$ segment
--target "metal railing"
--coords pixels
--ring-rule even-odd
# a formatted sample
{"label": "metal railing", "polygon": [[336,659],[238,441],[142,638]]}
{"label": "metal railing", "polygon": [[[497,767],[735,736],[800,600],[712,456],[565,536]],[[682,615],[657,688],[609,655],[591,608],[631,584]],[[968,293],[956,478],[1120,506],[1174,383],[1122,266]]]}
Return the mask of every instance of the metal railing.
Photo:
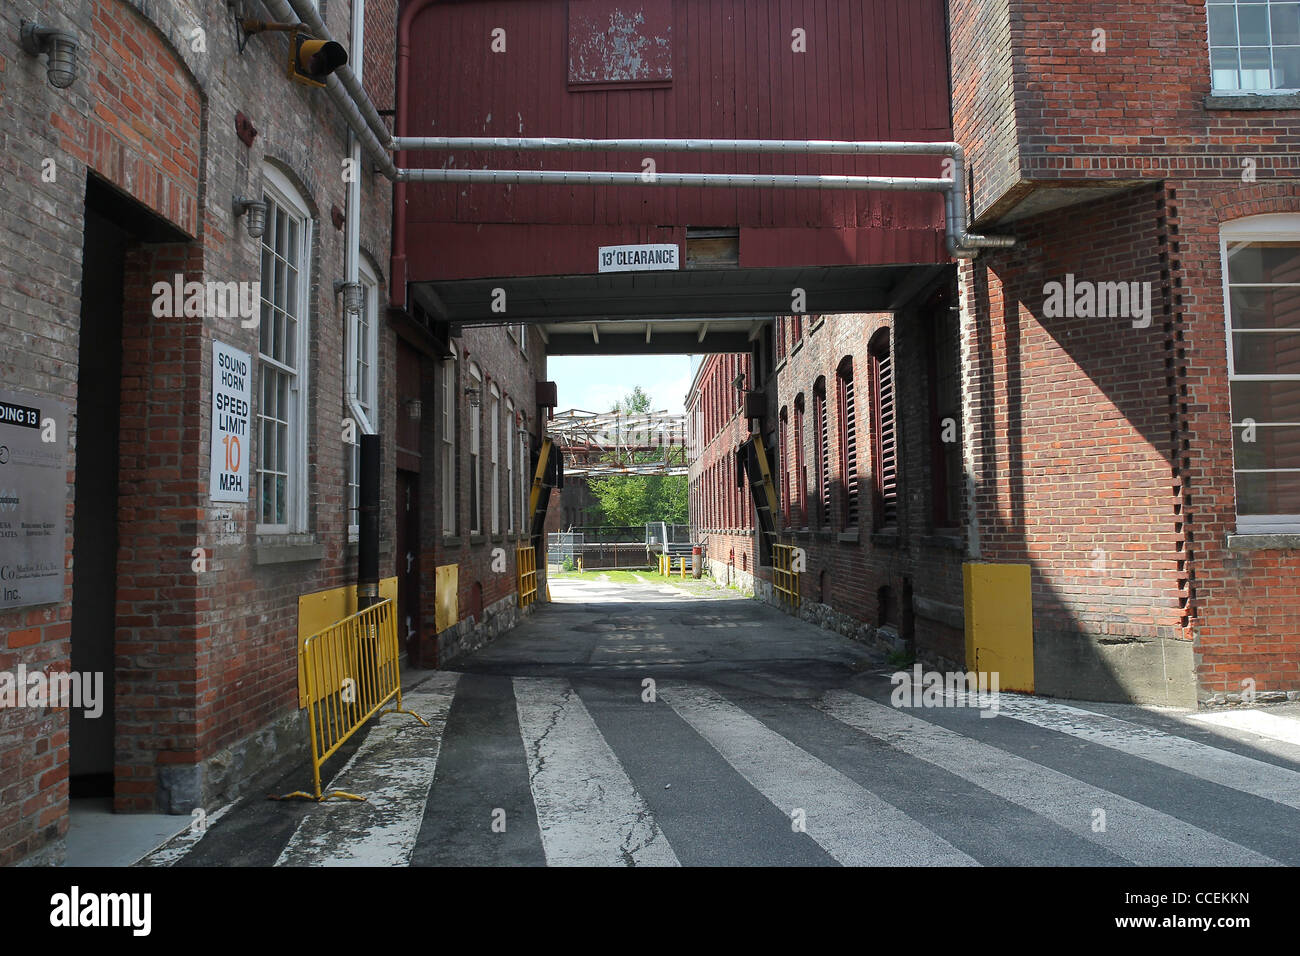
{"label": "metal railing", "polygon": [[299,651],[299,667],[306,695],[313,776],[314,792],[296,791],[275,799],[305,798],[318,801],[334,798],[363,801],[367,798],[338,789],[322,796],[321,766],[361,727],[392,699],[397,703],[391,712],[406,713],[428,727],[428,722],[419,715],[402,707],[399,667],[400,651],[397,634],[395,601],[390,598],[354,614],[305,639]]}
{"label": "metal railing", "polygon": [[523,608],[529,606],[536,600],[538,588],[537,583],[536,552],[535,546],[517,548],[517,577],[518,607]]}
{"label": "metal railing", "polygon": [[800,549],[793,545],[781,544],[773,544],[773,586],[783,604],[793,609],[799,608],[801,604],[800,581],[801,571],[795,569],[795,555]]}

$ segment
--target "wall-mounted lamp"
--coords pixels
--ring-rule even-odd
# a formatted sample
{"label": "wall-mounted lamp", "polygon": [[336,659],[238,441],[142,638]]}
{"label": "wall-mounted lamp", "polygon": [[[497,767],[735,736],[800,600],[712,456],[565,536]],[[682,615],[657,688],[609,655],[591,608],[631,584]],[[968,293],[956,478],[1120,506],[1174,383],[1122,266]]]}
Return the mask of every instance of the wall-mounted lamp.
{"label": "wall-mounted lamp", "polygon": [[42,26],[34,21],[23,21],[20,30],[20,42],[25,52],[33,56],[45,54],[47,58],[47,77],[51,86],[62,90],[71,86],[76,77],[76,54],[78,43],[75,34]]}
{"label": "wall-mounted lamp", "polygon": [[364,288],[360,282],[346,282],[340,281],[335,283],[335,294],[342,293],[343,301],[343,306],[345,313],[360,314],[364,308]]}
{"label": "wall-mounted lamp", "polygon": [[422,400],[413,398],[407,400],[404,404],[407,411],[408,417],[411,421],[420,421],[422,417]]}
{"label": "wall-mounted lamp", "polygon": [[473,386],[468,386],[463,390],[468,399],[469,403],[471,407],[479,407],[481,402],[481,389]]}
{"label": "wall-mounted lamp", "polygon": [[237,219],[247,213],[246,228],[247,234],[253,238],[258,238],[264,235],[267,215],[267,202],[235,196],[232,200],[232,205]]}

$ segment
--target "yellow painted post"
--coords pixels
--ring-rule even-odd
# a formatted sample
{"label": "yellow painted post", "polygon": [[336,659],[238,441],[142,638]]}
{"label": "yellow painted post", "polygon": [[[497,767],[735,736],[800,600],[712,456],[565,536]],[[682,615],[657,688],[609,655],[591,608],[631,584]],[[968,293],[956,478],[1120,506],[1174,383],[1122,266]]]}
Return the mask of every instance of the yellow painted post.
{"label": "yellow painted post", "polygon": [[963,568],[966,660],[967,668],[976,672],[999,673],[999,690],[1034,693],[1034,662],[1031,575],[1030,565],[1023,564],[965,563]]}

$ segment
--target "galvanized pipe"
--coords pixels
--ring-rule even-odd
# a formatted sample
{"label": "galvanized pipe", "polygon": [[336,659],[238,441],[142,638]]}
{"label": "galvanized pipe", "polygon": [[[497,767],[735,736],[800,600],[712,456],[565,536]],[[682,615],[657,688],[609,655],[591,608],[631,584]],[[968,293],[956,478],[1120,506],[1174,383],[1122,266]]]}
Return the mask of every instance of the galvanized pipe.
{"label": "galvanized pipe", "polygon": [[427,183],[449,183],[572,185],[596,186],[605,185],[648,185],[688,187],[832,189],[844,190],[867,189],[889,191],[943,191],[951,188],[951,181],[942,179],[870,176],[688,173],[658,173],[651,175],[635,172],[595,171],[467,169],[446,168],[442,169],[399,169],[399,181]]}
{"label": "galvanized pipe", "polygon": [[[344,65],[326,78],[326,91],[363,147],[386,177],[395,182],[398,176],[398,171],[387,149],[391,137],[352,71]],[[299,20],[314,30],[317,39],[333,40],[315,10],[300,0],[264,0],[262,0],[270,14],[280,20]],[[374,128],[376,124],[384,131],[382,137],[376,135]],[[346,77],[351,84],[351,88],[339,77]],[[374,122],[368,121],[367,115],[373,116]]]}
{"label": "galvanized pipe", "polygon": [[906,155],[935,155],[952,157],[953,179],[906,177],[726,174],[708,173],[647,173],[604,171],[496,170],[449,169],[427,170],[401,169],[398,182],[451,182],[496,184],[647,185],[728,188],[791,188],[905,191],[943,191],[948,254],[958,258],[973,258],[983,248],[1009,248],[1015,245],[1014,237],[988,237],[967,232],[964,149],[956,142],[848,141],[828,140],[623,139],[590,139],[567,137],[416,137],[394,136],[391,148],[406,151],[581,151],[755,153],[879,156]]}

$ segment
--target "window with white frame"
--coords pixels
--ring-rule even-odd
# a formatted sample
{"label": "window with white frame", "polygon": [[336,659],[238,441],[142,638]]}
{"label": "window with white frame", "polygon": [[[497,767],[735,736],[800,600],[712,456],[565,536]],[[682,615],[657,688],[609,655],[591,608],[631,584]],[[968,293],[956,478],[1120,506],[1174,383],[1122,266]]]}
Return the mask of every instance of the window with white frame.
{"label": "window with white frame", "polygon": [[1300,215],[1265,215],[1227,223],[1221,230],[1224,271],[1237,521],[1239,533],[1300,533]]}
{"label": "window with white frame", "polygon": [[526,534],[532,533],[529,524],[529,508],[533,477],[530,470],[531,464],[526,421],[521,418],[519,440],[519,447],[521,482],[520,508],[521,518],[521,531]]}
{"label": "window with white frame", "polygon": [[511,534],[515,533],[517,512],[516,505],[517,491],[515,481],[515,440],[514,436],[515,418],[514,406],[512,400],[507,397],[505,405],[505,448],[506,452],[507,530]]}
{"label": "window with white frame", "polygon": [[360,460],[360,435],[378,432],[377,401],[377,326],[378,282],[373,270],[362,261],[358,272],[363,291],[361,312],[345,314],[347,325],[347,365],[349,405],[347,412],[356,422],[356,441],[349,449],[348,472],[348,515],[349,537],[354,539],[358,533],[360,498],[359,482]]}
{"label": "window with white frame", "polygon": [[306,530],[308,492],[306,458],[307,349],[311,224],[306,203],[283,175],[269,165],[264,170],[264,198],[267,203],[267,224],[261,240],[261,309],[258,357],[259,376],[257,478],[258,482],[258,533],[285,533]]}
{"label": "window with white frame", "polygon": [[499,462],[500,438],[501,392],[494,383],[490,388],[489,423],[489,480],[491,533],[495,535],[501,533],[500,494],[500,471]]}
{"label": "window with white frame", "polygon": [[469,388],[474,390],[469,408],[470,428],[469,455],[470,459],[469,480],[469,492],[470,534],[478,534],[482,532],[482,481],[480,457],[481,453],[481,406],[483,377],[476,365],[471,364],[469,369],[470,375],[470,383]]}
{"label": "window with white frame", "polygon": [[440,469],[442,486],[441,501],[443,534],[449,536],[457,534],[456,425],[458,409],[458,397],[456,385],[456,361],[454,357],[444,361],[442,367],[441,422],[441,454]]}
{"label": "window with white frame", "polygon": [[1219,92],[1300,90],[1300,3],[1295,0],[1208,0],[1207,6],[1211,72],[1214,90]]}

